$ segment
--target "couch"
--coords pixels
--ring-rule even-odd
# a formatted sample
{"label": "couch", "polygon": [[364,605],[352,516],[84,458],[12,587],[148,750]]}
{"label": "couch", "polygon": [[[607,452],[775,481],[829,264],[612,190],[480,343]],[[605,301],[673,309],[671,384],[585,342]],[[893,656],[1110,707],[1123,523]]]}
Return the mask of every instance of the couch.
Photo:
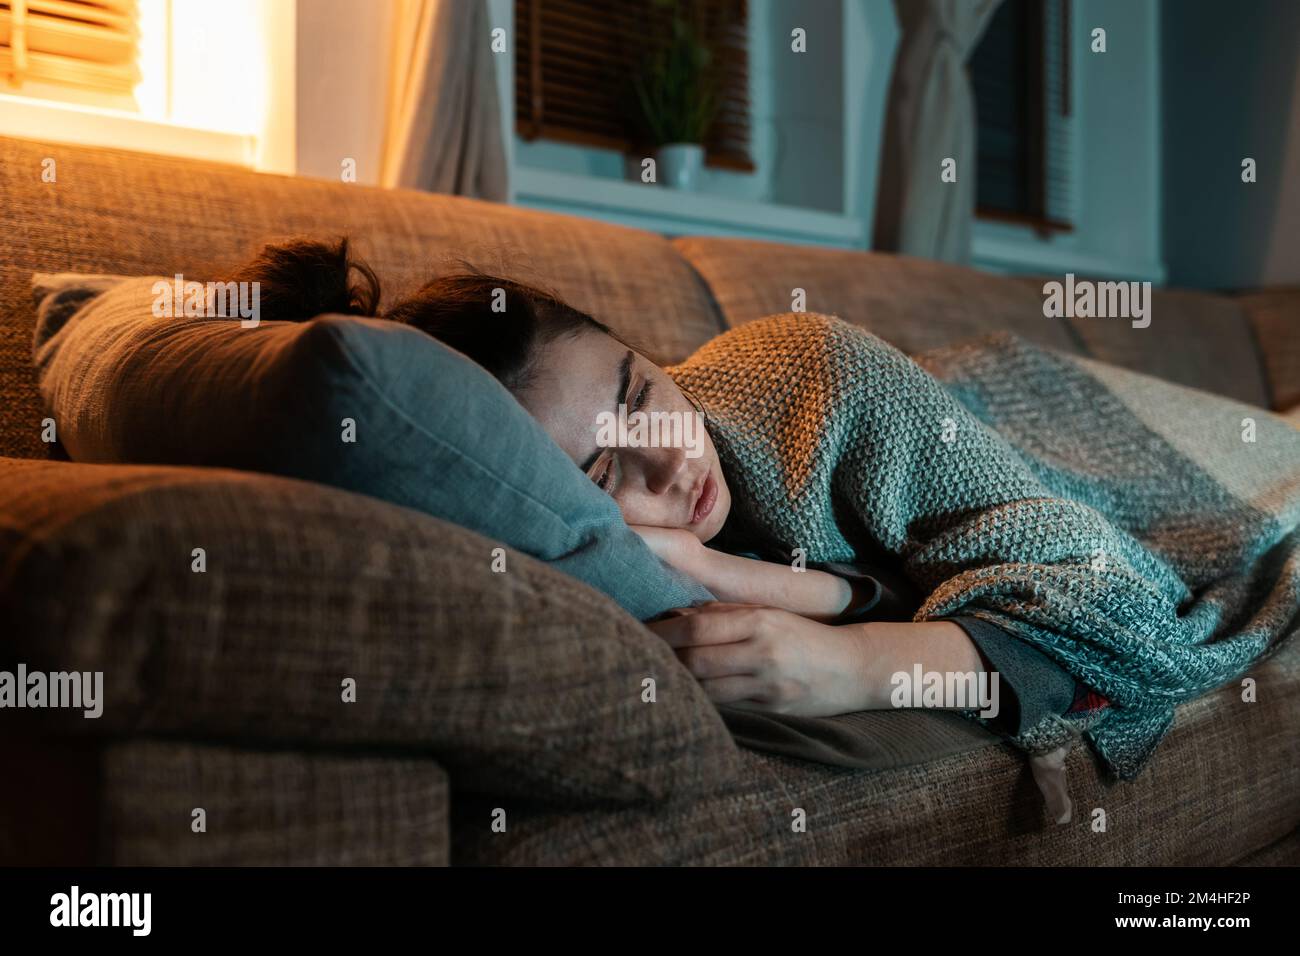
{"label": "couch", "polygon": [[[838,314],[911,351],[998,329],[1282,412],[1300,403],[1300,288],[1233,295],[1158,289],[1150,329],[1130,330],[1125,320],[1044,318],[1040,283],[905,257],[708,237],[678,238],[473,200],[281,176],[141,154],[0,138],[0,665],[105,671],[115,705],[95,721],[65,712],[0,711],[0,864],[791,864],[1174,865],[1300,863],[1300,648],[1293,639],[1254,671],[1259,699],[1247,706],[1231,685],[1179,707],[1171,733],[1135,782],[1108,780],[1085,747],[1072,750],[1066,767],[1077,814],[1069,826],[1052,823],[1022,756],[990,734],[953,731],[940,714],[901,714],[889,765],[869,771],[745,748],[662,642],[606,597],[522,554],[509,553],[511,574],[493,575],[485,558],[497,544],[446,522],[344,491],[271,476],[160,464],[86,465],[63,461],[47,440],[31,363],[33,272],[215,275],[275,236],[351,234],[393,298],[459,258],[556,291],[667,363],[731,326],[790,308],[795,289],[805,290],[807,310]],[[190,573],[190,544],[216,557],[205,574]],[[658,701],[648,706],[638,694],[645,674],[656,676]],[[356,679],[356,702],[340,704],[340,674]],[[56,181],[42,180],[44,159],[55,159]]]}

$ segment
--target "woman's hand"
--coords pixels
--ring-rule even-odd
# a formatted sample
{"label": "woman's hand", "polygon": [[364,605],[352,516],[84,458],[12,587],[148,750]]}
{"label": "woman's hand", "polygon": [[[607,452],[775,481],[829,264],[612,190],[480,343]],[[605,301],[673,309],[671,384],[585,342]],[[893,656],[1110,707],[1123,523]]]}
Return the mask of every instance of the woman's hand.
{"label": "woman's hand", "polygon": [[864,710],[890,709],[899,674],[908,679],[917,665],[928,671],[980,674],[991,669],[963,629],[951,621],[877,622],[836,627],[819,623],[780,609],[751,604],[715,603],[673,611],[670,616],[646,625],[666,640],[716,704],[802,716],[828,716]]}
{"label": "woman's hand", "polygon": [[866,642],[861,627],[831,627],[780,609],[749,604],[712,603],[685,609],[647,625],[668,642],[715,703],[800,716],[827,716],[866,709],[872,701]]}
{"label": "woman's hand", "polygon": [[700,580],[704,573],[705,545],[692,533],[684,529],[659,527],[640,525],[631,525],[632,530],[637,533],[661,560],[695,579]]}

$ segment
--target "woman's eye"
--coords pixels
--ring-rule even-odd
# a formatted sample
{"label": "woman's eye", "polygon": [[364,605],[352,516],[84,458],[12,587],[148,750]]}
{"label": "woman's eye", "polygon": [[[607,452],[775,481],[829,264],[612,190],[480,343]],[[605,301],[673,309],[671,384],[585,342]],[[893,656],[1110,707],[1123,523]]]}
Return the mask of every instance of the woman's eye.
{"label": "woman's eye", "polygon": [[605,463],[594,477],[595,482],[603,491],[608,491],[612,481],[612,467],[610,459],[606,459]]}

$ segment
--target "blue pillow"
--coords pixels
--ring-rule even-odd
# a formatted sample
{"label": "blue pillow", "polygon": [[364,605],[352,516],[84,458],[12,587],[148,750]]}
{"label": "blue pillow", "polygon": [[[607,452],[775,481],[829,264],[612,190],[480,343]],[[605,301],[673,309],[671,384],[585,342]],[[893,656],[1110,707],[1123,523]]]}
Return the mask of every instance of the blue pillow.
{"label": "blue pillow", "polygon": [[155,285],[166,279],[39,275],[33,280],[38,304],[35,355],[41,389],[64,448],[74,461],[219,466],[258,471],[320,482],[369,495],[456,523],[537,558],[597,588],[640,619],[711,598],[703,588],[663,564],[625,523],[615,503],[584,476],[506,389],[477,364],[415,329],[381,320],[327,314],[306,323],[263,322],[248,329],[232,318],[154,316]]}

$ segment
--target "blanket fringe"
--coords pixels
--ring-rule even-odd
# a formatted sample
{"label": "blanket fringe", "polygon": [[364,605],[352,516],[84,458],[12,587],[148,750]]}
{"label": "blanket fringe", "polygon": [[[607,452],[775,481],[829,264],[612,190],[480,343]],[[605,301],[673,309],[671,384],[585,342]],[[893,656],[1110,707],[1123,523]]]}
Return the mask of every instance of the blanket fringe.
{"label": "blanket fringe", "polygon": [[1030,766],[1035,781],[1043,796],[1049,812],[1057,824],[1069,824],[1072,820],[1073,805],[1069,792],[1065,763],[1069,753],[1072,748],[1071,744],[1065,744],[1049,752],[1030,756]]}

